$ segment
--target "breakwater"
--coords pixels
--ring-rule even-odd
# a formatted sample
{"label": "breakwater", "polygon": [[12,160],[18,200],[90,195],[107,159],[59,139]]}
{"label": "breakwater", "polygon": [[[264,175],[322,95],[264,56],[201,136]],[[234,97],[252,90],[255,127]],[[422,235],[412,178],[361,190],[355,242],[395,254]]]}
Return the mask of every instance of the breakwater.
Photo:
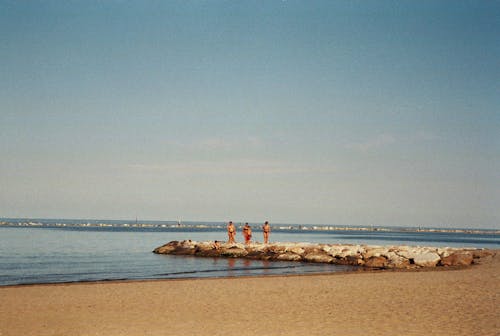
{"label": "breakwater", "polygon": [[381,246],[337,244],[289,243],[273,243],[269,244],[253,243],[247,245],[238,243],[232,244],[209,241],[201,242],[189,240],[182,241],[172,241],[153,250],[157,254],[187,255],[205,257],[247,258],[252,259],[280,261],[297,261],[327,263],[358,266],[378,269],[393,268],[398,269],[449,266],[468,266],[472,264],[479,263],[493,256],[497,252],[493,250],[468,248],[404,246]]}

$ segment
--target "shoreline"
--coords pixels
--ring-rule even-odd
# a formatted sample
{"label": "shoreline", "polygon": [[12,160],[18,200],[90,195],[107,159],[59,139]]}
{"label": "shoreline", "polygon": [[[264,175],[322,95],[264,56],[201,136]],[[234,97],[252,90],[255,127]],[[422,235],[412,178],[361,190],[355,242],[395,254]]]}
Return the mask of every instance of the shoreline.
{"label": "shoreline", "polygon": [[168,278],[134,279],[120,279],[79,281],[28,283],[20,284],[0,285],[0,289],[5,288],[18,288],[40,286],[66,286],[77,285],[108,284],[161,282],[193,281],[200,280],[240,279],[253,278],[275,278],[328,276],[333,276],[351,274],[378,273],[421,272],[451,272],[481,267],[480,263],[468,266],[456,266],[429,268],[385,269],[373,269],[360,267],[354,270],[350,270],[330,272],[316,272],[304,273],[284,274],[252,275],[225,276],[203,277],[190,277]]}
{"label": "shoreline", "polygon": [[[311,272],[299,273],[277,274],[257,274],[253,275],[249,274],[229,276],[177,277],[163,278],[111,279],[89,280],[62,281],[60,282],[38,282],[0,285],[0,288],[28,287],[35,286],[48,286],[88,284],[99,284],[118,283],[141,282],[174,281],[206,280],[250,278],[285,277],[296,277],[322,275],[333,275],[331,276],[346,274],[374,273],[391,272],[415,272],[454,271],[479,267],[483,262],[466,265],[460,265],[441,267],[407,268],[369,268],[358,266],[352,266],[353,268],[348,270]],[[500,255],[500,250],[489,250],[495,255]],[[189,255],[183,255],[187,257],[199,258],[200,257]],[[317,264],[314,262],[304,262],[306,263]],[[216,257],[220,259],[225,257]],[[305,261],[296,261],[300,263]]]}
{"label": "shoreline", "polygon": [[[350,269],[345,269],[333,271],[312,271],[301,273],[255,274],[228,275],[216,276],[192,276],[176,277],[154,278],[131,278],[88,280],[81,280],[53,282],[41,282],[9,284],[0,285],[0,288],[39,286],[65,285],[78,284],[98,284],[132,282],[180,281],[187,280],[250,278],[283,277],[350,274],[386,272],[411,272],[434,271],[451,271],[465,269],[472,267],[475,268],[488,261],[496,256],[500,256],[500,249],[466,249],[462,250],[454,248],[451,252],[481,253],[473,258],[470,256],[470,263],[450,263],[447,265],[435,265],[431,267],[410,267],[416,265],[407,265],[404,267],[387,267],[383,265],[379,265],[372,267],[364,267],[358,261],[352,264]],[[203,258],[207,257],[229,259],[241,258],[242,256],[238,254],[228,256],[223,249],[215,251],[210,247],[206,252],[210,253],[210,256],[201,255],[196,255],[192,253],[194,247],[200,246],[198,242],[190,241],[176,242],[171,242],[158,248],[152,252],[157,253],[157,249],[170,248],[172,243],[176,246],[173,254],[169,249],[165,254],[170,254],[198,258]],[[326,261],[318,258],[314,258],[310,261],[307,261],[294,259],[285,261],[299,262],[309,264],[320,264]],[[230,251],[241,248],[242,244],[223,244],[222,246],[228,245]],[[277,247],[272,244],[268,245],[257,244],[260,248]],[[305,245],[311,246],[315,249],[319,246],[310,243]],[[380,246],[376,246],[378,253],[380,259]],[[274,258],[274,262],[280,263],[280,258]],[[298,244],[304,244],[306,243],[288,243],[294,246]],[[208,242],[202,242],[201,245],[213,244]],[[348,266],[345,264],[337,264],[340,266]],[[355,247],[358,245],[352,245],[348,247]],[[326,262],[336,264],[334,262],[328,261]],[[189,245],[187,250],[185,244]],[[321,244],[323,247],[328,244]]]}
{"label": "shoreline", "polygon": [[144,280],[0,286],[0,335],[150,335],[235,335],[321,335],[325,334],[352,335],[493,335],[498,332],[500,311],[500,258],[498,254],[483,263],[463,268],[404,270],[378,270],[347,272],[327,274],[280,275],[214,278]]}
{"label": "shoreline", "polygon": [[[0,227],[20,227],[43,228],[111,228],[134,229],[151,229],[182,230],[187,228],[196,229],[204,229],[222,231],[226,231],[226,224],[215,222],[206,223],[200,222],[183,223],[181,224],[171,221],[155,223],[155,221],[150,221],[143,223],[125,223],[128,221],[122,221],[123,223],[110,223],[117,220],[89,220],[93,222],[81,223],[65,223],[63,219],[54,221],[56,223],[43,223],[48,219],[40,219],[40,221],[24,221],[20,219],[14,221],[0,221]],[[465,228],[443,228],[421,227],[366,226],[348,226],[325,224],[284,224],[276,223],[272,225],[272,231],[291,231],[295,232],[308,231],[323,231],[344,232],[348,231],[373,232],[415,233],[443,233],[475,235],[500,235],[500,230],[488,228],[483,229]],[[260,224],[253,223],[255,232],[263,232],[260,228]],[[242,229],[244,223],[237,223],[237,229]],[[68,220],[70,221],[86,221],[88,220]]]}

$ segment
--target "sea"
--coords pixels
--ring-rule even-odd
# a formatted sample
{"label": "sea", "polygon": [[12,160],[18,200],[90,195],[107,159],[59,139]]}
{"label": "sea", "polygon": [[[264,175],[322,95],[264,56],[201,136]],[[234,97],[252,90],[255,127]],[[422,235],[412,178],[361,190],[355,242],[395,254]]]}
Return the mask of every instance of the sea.
{"label": "sea", "polygon": [[[152,253],[153,249],[173,240],[222,241],[227,239],[224,223],[150,221],[146,222],[113,220],[13,219],[0,218],[0,286],[124,280],[203,278],[304,274],[339,272],[353,270],[353,266],[348,266],[299,262],[278,262],[224,258],[204,258],[189,256],[160,255]],[[304,242],[337,244],[397,245],[451,247],[500,248],[500,235],[499,231],[477,230],[451,230],[394,228],[374,227],[367,228],[343,226],[337,227],[280,224],[272,225],[271,242]],[[261,224],[251,224],[255,241],[262,241]],[[237,240],[243,240],[239,223]]]}

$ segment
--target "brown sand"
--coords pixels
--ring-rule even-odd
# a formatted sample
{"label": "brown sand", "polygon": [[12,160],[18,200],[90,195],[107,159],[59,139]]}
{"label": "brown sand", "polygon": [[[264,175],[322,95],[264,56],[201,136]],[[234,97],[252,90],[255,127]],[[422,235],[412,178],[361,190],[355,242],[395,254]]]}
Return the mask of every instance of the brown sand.
{"label": "brown sand", "polygon": [[380,272],[303,276],[155,281],[0,287],[0,335],[262,335],[500,335],[500,256],[496,255],[491,262],[465,269],[444,271]]}

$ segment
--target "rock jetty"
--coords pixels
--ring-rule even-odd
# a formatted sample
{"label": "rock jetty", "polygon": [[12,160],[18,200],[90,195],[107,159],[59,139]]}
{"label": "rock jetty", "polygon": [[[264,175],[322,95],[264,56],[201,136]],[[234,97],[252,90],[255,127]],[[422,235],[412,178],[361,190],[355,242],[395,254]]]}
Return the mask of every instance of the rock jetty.
{"label": "rock jetty", "polygon": [[359,266],[377,269],[392,269],[423,268],[445,266],[466,266],[479,263],[492,257],[497,251],[483,249],[467,248],[403,246],[380,246],[337,244],[291,243],[273,243],[269,244],[253,243],[246,245],[238,243],[233,244],[185,240],[183,241],[172,241],[160,247],[156,248],[153,252],[158,254],[187,255],[206,257],[242,258],[277,261],[297,261]]}

